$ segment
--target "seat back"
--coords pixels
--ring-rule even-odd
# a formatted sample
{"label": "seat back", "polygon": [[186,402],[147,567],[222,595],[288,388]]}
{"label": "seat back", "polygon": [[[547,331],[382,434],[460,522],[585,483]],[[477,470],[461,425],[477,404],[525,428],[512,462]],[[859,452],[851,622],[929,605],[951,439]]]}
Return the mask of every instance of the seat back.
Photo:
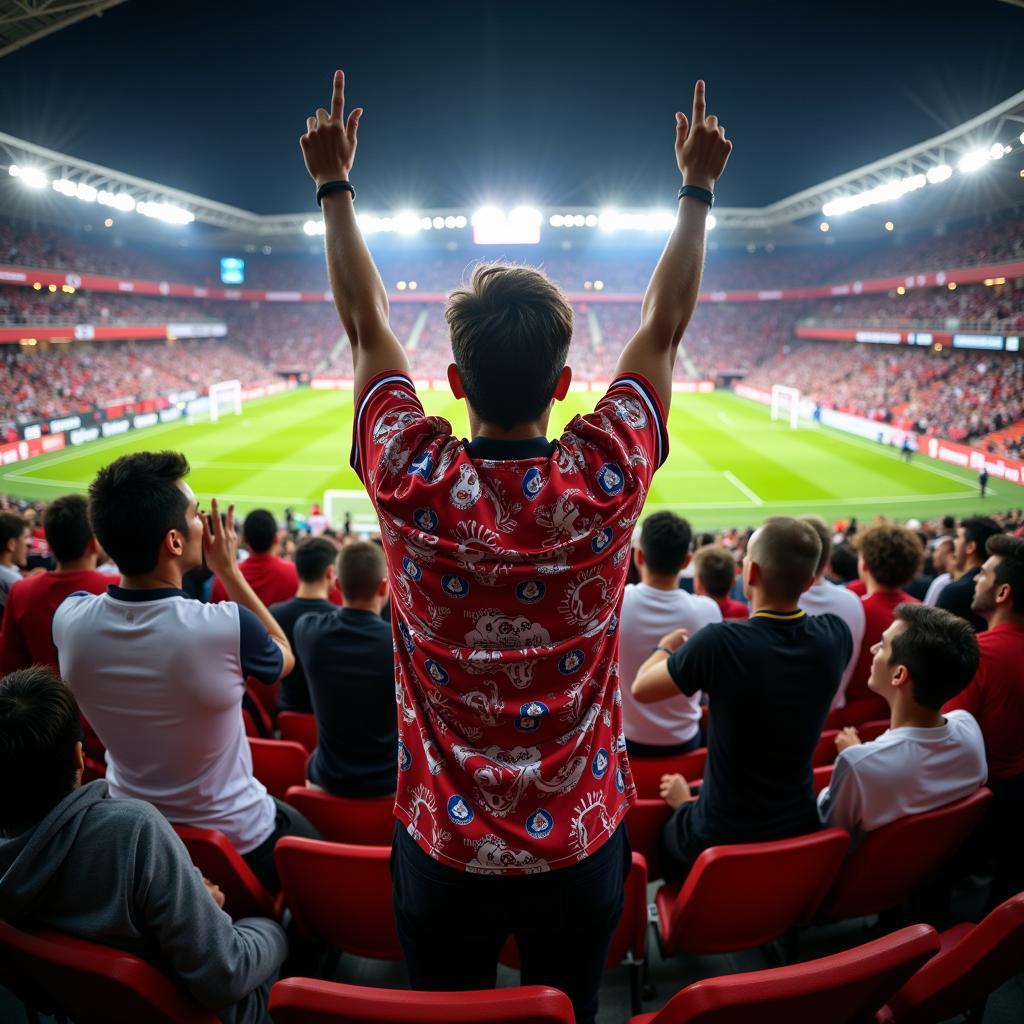
{"label": "seat back", "polygon": [[638,796],[642,799],[660,799],[660,782],[663,774],[680,774],[689,781],[702,778],[707,755],[707,748],[698,748],[686,753],[666,757],[644,758],[633,756],[629,757],[629,764]]}
{"label": "seat back", "polygon": [[373,988],[301,978],[292,978],[276,983],[271,990],[269,1009],[274,1024],[575,1024],[572,1004],[565,994],[552,988],[537,986],[461,992],[428,992]]}
{"label": "seat back", "polygon": [[341,951],[372,958],[398,960],[403,958],[396,931],[392,906],[392,886],[389,869],[390,847],[360,846],[285,836],[277,842],[274,853],[286,905],[291,909],[295,924],[304,938],[322,941]]}
{"label": "seat back", "polygon": [[302,813],[328,841],[365,846],[389,846],[392,841],[396,820],[394,814],[395,797],[360,799],[341,797],[303,786],[288,788],[285,797],[286,802]]}
{"label": "seat back", "polygon": [[646,861],[649,879],[657,879],[662,877],[659,852],[661,832],[671,816],[673,810],[661,799],[638,799],[627,812],[626,822],[631,846],[634,852],[641,853]]}
{"label": "seat back", "polygon": [[5,963],[4,980],[32,1008],[45,1013],[61,1013],[74,1019],[77,1024],[137,1024],[140,1020],[157,1024],[217,1024],[218,1016],[203,1007],[152,965],[133,955],[118,949],[51,930],[20,930],[0,920],[0,959]]}
{"label": "seat back", "polygon": [[835,738],[838,734],[838,729],[827,729],[822,732],[812,756],[812,767],[816,768],[833,764],[838,754],[835,744]]}
{"label": "seat back", "polygon": [[890,720],[886,718],[867,721],[857,727],[859,739],[863,742],[869,742],[877,738],[890,729]]}
{"label": "seat back", "polygon": [[816,796],[821,793],[824,789],[830,785],[834,768],[833,764],[813,768],[813,788]]}
{"label": "seat back", "polygon": [[247,682],[242,701],[242,710],[249,715],[247,729],[251,727],[254,731],[246,734],[267,738],[273,737],[273,719],[264,702],[265,697],[260,691],[262,684],[251,678]]}
{"label": "seat back", "polygon": [[947,947],[944,934],[942,951],[927,963],[889,1000],[886,1008],[890,1019],[899,1024],[919,1024],[952,1017],[967,1012],[1019,971],[1024,963],[1024,891],[995,908],[985,919]]}
{"label": "seat back", "polygon": [[212,882],[219,886],[225,897],[225,911],[235,918],[262,916],[277,919],[281,915],[274,897],[263,885],[225,835],[217,830],[174,824],[174,829],[183,842],[194,865]]}
{"label": "seat back", "polygon": [[859,846],[843,867],[818,912],[818,918],[823,921],[876,914],[899,905],[952,855],[981,819],[992,798],[992,792],[983,786],[973,794],[934,810],[904,817],[865,835]]}
{"label": "seat back", "polygon": [[778,841],[712,847],[701,852],[681,888],[667,887],[657,895],[663,945],[669,950],[682,950],[697,953],[719,953],[762,945],[778,937],[813,914],[833,882],[849,846],[849,835],[842,829],[828,829],[811,834]]}
{"label": "seat back", "polygon": [[280,681],[270,684],[264,683],[251,676],[246,679],[246,689],[263,710],[272,725],[276,716],[280,687]]}
{"label": "seat back", "polygon": [[316,749],[318,741],[317,722],[314,714],[290,711],[280,711],[277,717],[277,722],[282,740],[298,741],[310,754]]}
{"label": "seat back", "polygon": [[784,1024],[800,1021],[857,1024],[865,1022],[907,978],[939,948],[939,939],[933,928],[919,923],[850,950],[808,962],[761,971],[717,977],[694,983],[675,996],[650,1020],[651,1024]]}
{"label": "seat back", "polygon": [[306,779],[306,764],[309,756],[303,746],[297,742],[249,737],[249,741],[253,764],[253,774],[266,788],[271,795],[283,800],[289,787],[294,786],[304,786]]}

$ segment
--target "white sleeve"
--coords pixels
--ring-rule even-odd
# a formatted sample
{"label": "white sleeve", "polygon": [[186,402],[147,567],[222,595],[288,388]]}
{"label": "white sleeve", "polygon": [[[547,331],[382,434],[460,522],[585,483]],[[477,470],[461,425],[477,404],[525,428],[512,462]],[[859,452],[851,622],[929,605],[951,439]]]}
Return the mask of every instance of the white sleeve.
{"label": "white sleeve", "polygon": [[819,794],[818,801],[819,818],[824,826],[842,828],[851,833],[860,826],[863,814],[863,800],[857,775],[844,751],[840,753],[836,760],[830,785]]}

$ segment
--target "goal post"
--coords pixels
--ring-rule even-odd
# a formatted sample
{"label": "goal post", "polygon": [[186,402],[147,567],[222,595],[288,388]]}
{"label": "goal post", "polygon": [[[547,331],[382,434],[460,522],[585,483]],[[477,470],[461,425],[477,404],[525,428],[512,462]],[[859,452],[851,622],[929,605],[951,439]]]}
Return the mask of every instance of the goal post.
{"label": "goal post", "polygon": [[214,383],[209,387],[209,416],[210,422],[217,422],[221,415],[228,414],[240,415],[242,411],[242,394],[240,381],[236,379]]}
{"label": "goal post", "polygon": [[772,421],[788,416],[791,429],[797,429],[798,425],[799,408],[801,397],[799,390],[793,387],[782,385],[773,385],[771,392],[771,417]]}

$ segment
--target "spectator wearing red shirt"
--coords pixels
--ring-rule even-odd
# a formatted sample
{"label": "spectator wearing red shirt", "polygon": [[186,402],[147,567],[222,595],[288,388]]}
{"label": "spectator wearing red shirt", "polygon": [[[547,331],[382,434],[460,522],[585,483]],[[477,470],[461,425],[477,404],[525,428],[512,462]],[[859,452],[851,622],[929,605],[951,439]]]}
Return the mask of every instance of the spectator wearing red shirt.
{"label": "spectator wearing red shirt", "polygon": [[13,512],[0,511],[0,620],[2,620],[9,592],[13,585],[22,580],[22,569],[26,564],[31,533],[28,521],[23,517]]}
{"label": "spectator wearing red shirt", "polygon": [[694,590],[696,594],[709,597],[718,604],[724,620],[743,620],[749,618],[749,608],[745,603],[728,597],[736,581],[736,562],[731,553],[720,545],[710,544],[699,548],[694,557]]}
{"label": "spectator wearing red shirt", "polygon": [[966,710],[978,720],[984,738],[989,771],[989,785],[995,796],[990,817],[993,851],[997,860],[991,900],[993,904],[1024,888],[1024,540],[998,534],[987,539],[987,557],[975,579],[975,595],[970,610],[985,619],[989,628],[978,635],[981,657],[979,668],[968,688],[944,705],[943,711]]}
{"label": "spectator wearing red shirt", "polygon": [[52,640],[52,622],[55,611],[68,594],[81,591],[97,594],[105,593],[113,578],[95,570],[100,548],[89,523],[86,499],[81,495],[74,494],[61,497],[52,502],[45,512],[44,525],[46,540],[57,562],[57,570],[44,572],[21,580],[11,589],[0,635],[0,676],[38,663],[57,670],[57,653]]}
{"label": "spectator wearing red shirt", "polygon": [[[298,574],[294,562],[278,557],[274,552],[278,538],[278,525],[272,513],[261,508],[247,514],[243,526],[243,540],[250,554],[239,566],[242,575],[266,607],[290,600],[297,594],[299,584]],[[210,600],[212,604],[230,599],[224,587],[219,578],[214,580]]]}
{"label": "spectator wearing red shirt", "polygon": [[472,441],[457,440],[444,418],[426,416],[410,378],[407,354],[389,325],[387,293],[358,227],[351,192],[337,185],[350,177],[361,108],[344,117],[344,75],[336,72],[331,109],[310,117],[301,144],[308,171],[323,194],[328,270],[338,312],[352,345],[356,401],[352,461],[378,513],[391,586],[399,724],[398,818],[392,858],[395,922],[414,989],[456,990],[493,987],[500,950],[511,935],[519,945],[522,983],[553,985],[570,995],[579,1024],[594,1021],[603,962],[621,910],[630,849],[622,822],[635,793],[625,752],[619,699],[617,627],[634,525],[667,445],[665,419],[678,344],[696,305],[703,261],[708,195],[732,150],[714,118],[706,120],[703,82],[694,90],[693,127],[677,113],[676,156],[685,184],[698,187],[681,198],[678,219],[649,285],[637,333],[621,353],[615,378],[593,413],[575,418],[555,442],[545,439],[553,403],[568,393],[572,307],[545,275],[528,267],[479,266],[468,288],[455,292],[446,311],[455,359],[447,374],[456,398],[466,398]]}
{"label": "spectator wearing red shirt", "polygon": [[871,692],[867,684],[871,673],[872,648],[881,641],[882,634],[894,619],[895,608],[902,603],[920,603],[902,589],[917,573],[922,563],[924,552],[920,539],[912,529],[890,522],[880,521],[857,533],[855,543],[858,553],[858,571],[865,590],[862,602],[865,618],[865,628],[859,657],[847,687],[845,706],[833,712],[826,724],[827,728],[859,724],[866,721],[888,717],[889,707],[882,698]]}

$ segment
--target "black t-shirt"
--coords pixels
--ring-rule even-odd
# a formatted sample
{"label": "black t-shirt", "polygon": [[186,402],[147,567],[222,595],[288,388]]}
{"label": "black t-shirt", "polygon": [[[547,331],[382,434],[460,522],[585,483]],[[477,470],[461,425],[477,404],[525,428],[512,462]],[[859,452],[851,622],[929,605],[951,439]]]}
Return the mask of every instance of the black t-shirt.
{"label": "black t-shirt", "polygon": [[278,701],[279,710],[283,710],[306,713],[313,713],[313,708],[310,698],[303,664],[295,648],[294,631],[295,624],[301,616],[311,613],[323,613],[335,610],[337,606],[324,599],[296,598],[273,604],[269,607],[270,613],[282,628],[295,654],[295,666],[291,673],[282,679]]}
{"label": "black t-shirt", "polygon": [[950,612],[966,620],[972,625],[976,632],[983,632],[988,627],[985,620],[971,611],[975,587],[975,580],[981,568],[974,568],[967,572],[957,580],[948,584],[940,593],[936,602],[936,607]]}
{"label": "black t-shirt", "polygon": [[396,791],[398,742],[393,643],[390,625],[372,612],[347,607],[303,616],[294,627],[296,651],[303,664],[318,728],[318,748],[311,757],[307,769],[309,779],[322,788],[339,796],[364,797],[387,795]]}
{"label": "black t-shirt", "polygon": [[700,689],[709,695],[708,755],[699,800],[681,820],[685,834],[678,837],[680,849],[673,852],[690,862],[706,847],[723,843],[765,841],[816,831],[818,824],[812,781],[812,757],[833,697],[853,650],[849,627],[834,614],[809,616],[802,612],[776,613],[761,610],[748,620],[728,621],[703,627],[668,659],[669,674],[684,693],[691,695]]}

